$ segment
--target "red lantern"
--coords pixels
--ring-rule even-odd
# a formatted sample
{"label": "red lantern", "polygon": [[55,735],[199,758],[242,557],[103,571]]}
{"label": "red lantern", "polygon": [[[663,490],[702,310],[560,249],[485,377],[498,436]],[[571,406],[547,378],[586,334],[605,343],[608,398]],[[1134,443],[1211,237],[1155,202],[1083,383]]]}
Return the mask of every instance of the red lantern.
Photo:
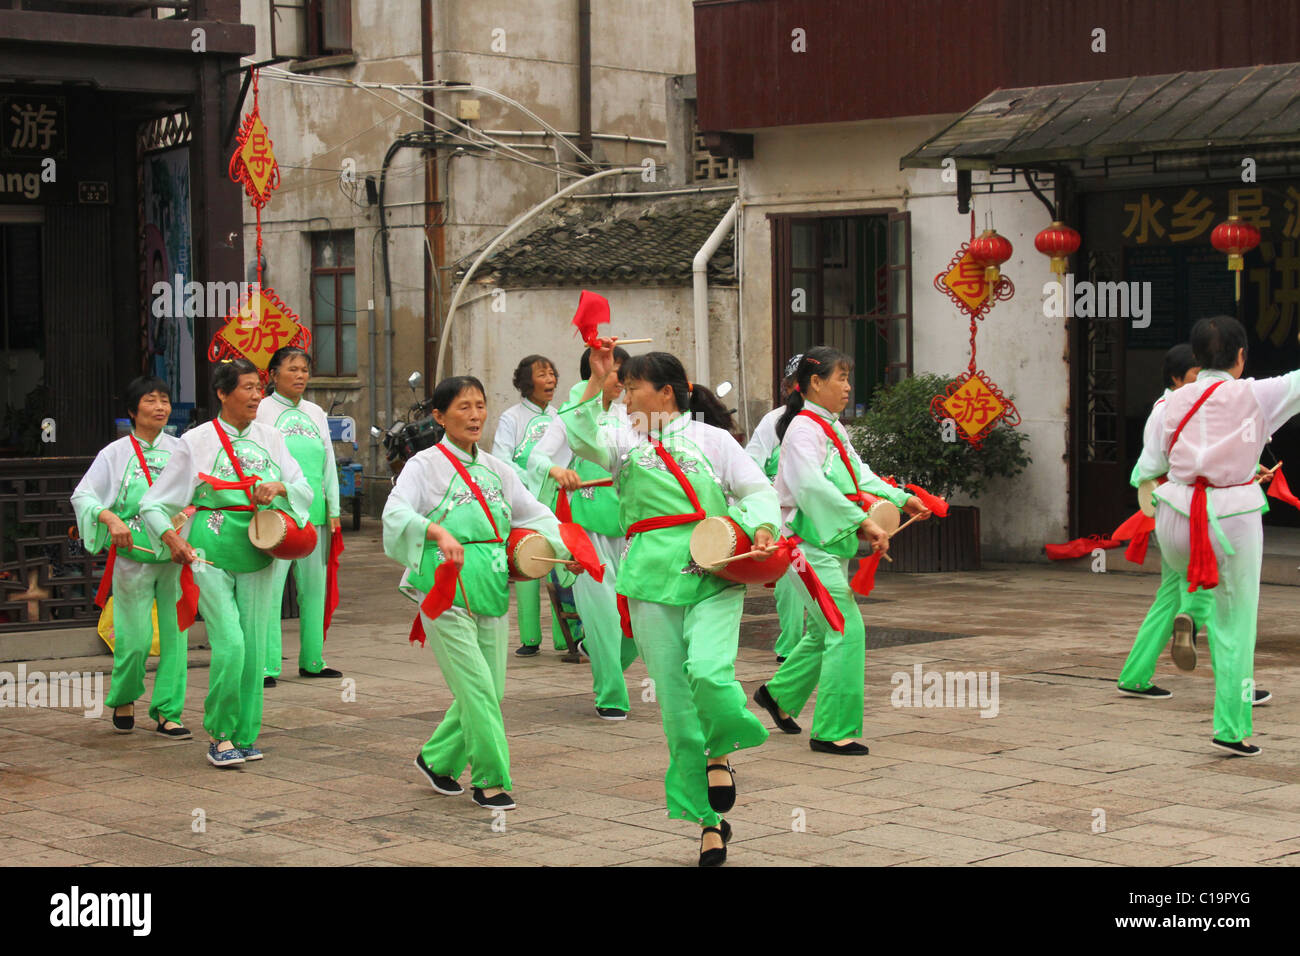
{"label": "red lantern", "polygon": [[988,229],[969,243],[968,251],[973,261],[984,268],[987,293],[991,297],[1000,277],[1000,265],[1011,257],[1013,250],[1012,244],[993,229]]}
{"label": "red lantern", "polygon": [[1051,257],[1050,269],[1060,277],[1066,272],[1068,256],[1077,252],[1081,244],[1081,236],[1077,231],[1059,221],[1053,221],[1049,227],[1041,231],[1035,238],[1035,247],[1041,253]]}
{"label": "red lantern", "polygon": [[1236,298],[1240,300],[1240,284],[1241,272],[1244,267],[1244,255],[1260,244],[1260,233],[1253,225],[1240,219],[1237,215],[1230,215],[1227,221],[1216,226],[1211,235],[1211,242],[1217,250],[1228,255],[1228,268],[1235,273]]}

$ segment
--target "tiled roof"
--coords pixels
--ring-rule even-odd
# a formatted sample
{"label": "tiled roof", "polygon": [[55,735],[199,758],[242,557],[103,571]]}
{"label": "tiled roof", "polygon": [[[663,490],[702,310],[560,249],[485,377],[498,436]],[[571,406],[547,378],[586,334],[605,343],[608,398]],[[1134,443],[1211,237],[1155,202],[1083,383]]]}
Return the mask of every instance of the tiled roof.
{"label": "tiled roof", "polygon": [[[571,202],[548,214],[534,230],[497,252],[481,268],[477,278],[492,278],[496,281],[553,285],[590,284],[596,281],[659,285],[691,285],[693,258],[735,199],[728,193],[723,198],[698,196],[616,201],[586,200]],[[709,262],[709,281],[735,282],[733,252],[733,228]]]}

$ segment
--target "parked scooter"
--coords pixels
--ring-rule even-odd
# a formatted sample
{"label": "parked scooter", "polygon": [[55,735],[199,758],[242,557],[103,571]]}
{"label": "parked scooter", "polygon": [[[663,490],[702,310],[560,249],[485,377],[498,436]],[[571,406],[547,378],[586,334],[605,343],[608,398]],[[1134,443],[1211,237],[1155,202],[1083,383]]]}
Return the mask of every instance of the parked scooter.
{"label": "parked scooter", "polygon": [[[412,403],[402,418],[394,420],[393,424],[385,431],[376,425],[370,428],[371,436],[382,441],[389,466],[395,475],[400,472],[406,461],[420,451],[438,443],[443,436],[444,431],[431,416],[432,399],[422,399]],[[422,382],[422,375],[417,370],[407,380],[414,397],[418,385]]]}

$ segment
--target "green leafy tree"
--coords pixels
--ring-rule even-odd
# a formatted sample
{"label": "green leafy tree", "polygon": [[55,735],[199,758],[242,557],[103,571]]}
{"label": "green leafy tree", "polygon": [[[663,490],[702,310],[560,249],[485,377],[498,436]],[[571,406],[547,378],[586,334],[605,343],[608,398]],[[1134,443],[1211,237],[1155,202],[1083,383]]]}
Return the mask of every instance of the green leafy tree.
{"label": "green leafy tree", "polygon": [[959,491],[977,499],[992,478],[1018,476],[1032,460],[1024,449],[1029,437],[1017,429],[999,422],[977,450],[953,433],[951,425],[946,430],[951,440],[945,441],[945,427],[930,414],[931,397],[943,392],[951,378],[940,375],[924,375],[877,387],[867,413],[856,420],[849,429],[851,440],[865,463],[877,474],[896,478],[900,486],[911,482],[945,498]]}

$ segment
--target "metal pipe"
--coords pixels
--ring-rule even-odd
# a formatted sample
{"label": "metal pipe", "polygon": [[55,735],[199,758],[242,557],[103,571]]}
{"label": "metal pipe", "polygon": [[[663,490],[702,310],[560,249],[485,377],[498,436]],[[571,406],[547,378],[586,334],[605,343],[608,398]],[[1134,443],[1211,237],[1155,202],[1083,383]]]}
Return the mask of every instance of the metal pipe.
{"label": "metal pipe", "polygon": [[733,259],[737,281],[737,307],[736,312],[739,365],[740,408],[742,416],[742,425],[747,437],[751,436],[747,381],[747,366],[745,355],[743,321],[744,307],[743,290],[744,280],[743,256],[744,252],[743,233],[744,222],[743,205],[737,209],[737,216],[734,236]]}
{"label": "metal pipe", "polygon": [[736,191],[738,186],[720,186],[718,187],[703,187],[688,189],[602,193],[577,195],[574,199],[603,198],[633,198],[645,196],[686,195],[707,192]]}
{"label": "metal pipe", "polygon": [[435,367],[435,373],[440,375],[450,338],[451,328],[464,291],[479,267],[506,239],[524,224],[563,198],[589,183],[608,176],[635,173],[642,169],[639,165],[602,170],[578,180],[519,215],[478,255],[457,287],[449,306],[439,346],[438,358]]}
{"label": "metal pipe", "polygon": [[694,381],[710,383],[708,327],[708,293],[707,268],[708,262],[736,221],[739,204],[738,198],[731,206],[695,256],[692,264],[693,278],[695,348],[696,355]]}
{"label": "metal pipe", "polygon": [[592,86],[591,25],[591,0],[577,0],[579,96],[579,135],[577,140],[579,148],[589,156],[592,152],[591,106]]}
{"label": "metal pipe", "polygon": [[[667,147],[667,142],[663,140],[619,134],[593,132],[591,135],[593,139],[638,143]],[[479,131],[494,136],[534,136],[543,137],[552,136],[550,132],[542,130],[481,130]],[[576,132],[561,132],[563,136],[575,138],[581,134]]]}

